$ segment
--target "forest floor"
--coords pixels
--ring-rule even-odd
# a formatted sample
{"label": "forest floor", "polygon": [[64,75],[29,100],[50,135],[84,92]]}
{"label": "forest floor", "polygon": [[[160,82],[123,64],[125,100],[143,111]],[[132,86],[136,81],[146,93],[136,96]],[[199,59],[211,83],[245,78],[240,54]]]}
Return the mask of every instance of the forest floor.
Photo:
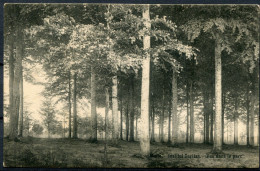
{"label": "forest floor", "polygon": [[257,147],[238,146],[230,145],[223,145],[223,154],[211,154],[212,145],[202,144],[179,144],[175,147],[171,147],[166,144],[158,143],[151,143],[151,156],[147,158],[140,155],[140,149],[139,142],[129,142],[120,140],[117,146],[113,145],[112,143],[108,143],[107,148],[107,163],[105,166],[104,149],[104,141],[99,141],[96,143],[91,143],[85,140],[79,139],[52,139],[30,138],[22,138],[19,142],[9,141],[8,139],[4,139],[4,149],[3,154],[5,167],[43,167],[66,168],[70,167],[83,168],[91,168],[95,167],[102,168],[102,167],[129,168],[191,168],[259,168],[259,148]]}

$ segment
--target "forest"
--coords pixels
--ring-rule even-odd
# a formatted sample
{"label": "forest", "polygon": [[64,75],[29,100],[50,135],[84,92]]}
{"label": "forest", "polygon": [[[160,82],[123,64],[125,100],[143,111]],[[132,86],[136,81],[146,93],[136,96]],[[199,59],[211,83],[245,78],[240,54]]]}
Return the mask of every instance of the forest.
{"label": "forest", "polygon": [[4,142],[3,150],[4,167],[100,168],[104,167],[115,168],[127,167],[138,168],[259,168],[259,6],[255,5],[160,5],[138,4],[134,5],[118,4],[28,4],[5,4],[4,9]]}

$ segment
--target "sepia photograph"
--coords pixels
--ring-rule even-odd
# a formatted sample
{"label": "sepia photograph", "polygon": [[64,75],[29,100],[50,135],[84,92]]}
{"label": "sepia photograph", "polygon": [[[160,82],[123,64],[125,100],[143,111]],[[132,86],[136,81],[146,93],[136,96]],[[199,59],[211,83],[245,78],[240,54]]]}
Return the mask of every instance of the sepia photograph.
{"label": "sepia photograph", "polygon": [[3,167],[42,168],[259,168],[259,28],[260,10],[259,5],[244,5],[138,4],[84,3],[5,3],[4,8],[4,36],[3,115]]}

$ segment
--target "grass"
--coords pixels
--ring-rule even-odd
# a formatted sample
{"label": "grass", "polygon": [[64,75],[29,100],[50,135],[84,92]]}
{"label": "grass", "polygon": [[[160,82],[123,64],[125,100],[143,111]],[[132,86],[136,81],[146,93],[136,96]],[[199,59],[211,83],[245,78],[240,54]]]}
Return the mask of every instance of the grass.
{"label": "grass", "polygon": [[211,154],[212,145],[202,144],[179,144],[175,147],[167,146],[167,144],[155,143],[151,143],[151,153],[150,157],[143,157],[140,153],[140,147],[138,142],[128,142],[120,140],[116,146],[112,143],[108,142],[107,149],[107,161],[104,157],[104,142],[100,141],[93,143],[80,139],[51,139],[29,138],[21,138],[20,142],[9,141],[8,139],[4,139],[4,166],[9,167],[27,167],[62,168],[100,168],[104,167],[113,168],[190,168],[259,168],[259,151],[257,147],[251,148],[244,146],[223,145],[223,154]]}

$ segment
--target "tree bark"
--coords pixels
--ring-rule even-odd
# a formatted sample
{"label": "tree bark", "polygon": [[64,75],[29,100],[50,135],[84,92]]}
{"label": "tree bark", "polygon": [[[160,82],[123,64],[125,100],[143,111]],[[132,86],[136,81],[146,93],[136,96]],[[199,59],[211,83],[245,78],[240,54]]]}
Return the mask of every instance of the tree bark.
{"label": "tree bark", "polygon": [[96,76],[93,66],[91,68],[91,140],[93,141],[97,141],[97,122],[96,105]]}
{"label": "tree bark", "polygon": [[[150,51],[149,53],[150,45],[150,35],[144,35],[143,42],[143,49],[146,51],[146,55],[142,62],[142,77],[141,98],[141,114],[139,128],[140,135],[140,140],[141,154],[144,155],[149,156],[150,154],[150,148],[149,127],[149,102],[150,82]],[[144,21],[145,29],[150,30],[151,26],[150,19],[149,5],[144,5],[143,7],[143,11],[142,13]]]}
{"label": "tree bark", "polygon": [[117,143],[118,138],[119,134],[118,123],[118,100],[117,95],[118,97],[118,93],[117,88],[118,90],[117,76],[113,76],[112,81],[113,85],[112,83],[112,118],[113,128],[112,135],[112,139],[114,143]]}
{"label": "tree bark", "polygon": [[69,138],[71,138],[71,131],[72,133],[71,124],[71,73],[69,70],[69,84],[68,99],[69,113]]}
{"label": "tree bark", "polygon": [[21,69],[20,85],[20,108],[19,113],[20,111],[19,118],[20,116],[19,122],[20,120],[19,127],[19,136],[22,137],[23,137],[23,70]]}
{"label": "tree bark", "polygon": [[222,73],[221,54],[221,46],[219,40],[219,36],[216,36],[215,53],[215,123],[214,142],[213,151],[222,151],[222,136],[221,132],[222,124],[221,119],[222,121]]}
{"label": "tree bark", "polygon": [[177,89],[177,73],[174,66],[173,68],[172,66],[173,71],[171,72],[173,72],[172,79],[172,133],[171,144],[174,145],[177,143],[178,139],[178,128],[177,111],[177,102],[178,98]]}
{"label": "tree bark", "polygon": [[73,76],[74,78],[74,82],[73,97],[73,138],[78,138],[77,133],[77,111],[76,100],[76,96],[77,86],[76,88],[77,75],[75,72]]}
{"label": "tree bark", "polygon": [[18,23],[16,33],[17,37],[16,46],[16,58],[14,68],[13,88],[13,93],[12,91],[13,96],[12,101],[12,108],[10,114],[10,120],[9,139],[12,140],[16,139],[18,136],[18,114],[19,108],[20,94],[19,89],[20,77],[22,61],[23,43],[23,35],[21,26]]}

